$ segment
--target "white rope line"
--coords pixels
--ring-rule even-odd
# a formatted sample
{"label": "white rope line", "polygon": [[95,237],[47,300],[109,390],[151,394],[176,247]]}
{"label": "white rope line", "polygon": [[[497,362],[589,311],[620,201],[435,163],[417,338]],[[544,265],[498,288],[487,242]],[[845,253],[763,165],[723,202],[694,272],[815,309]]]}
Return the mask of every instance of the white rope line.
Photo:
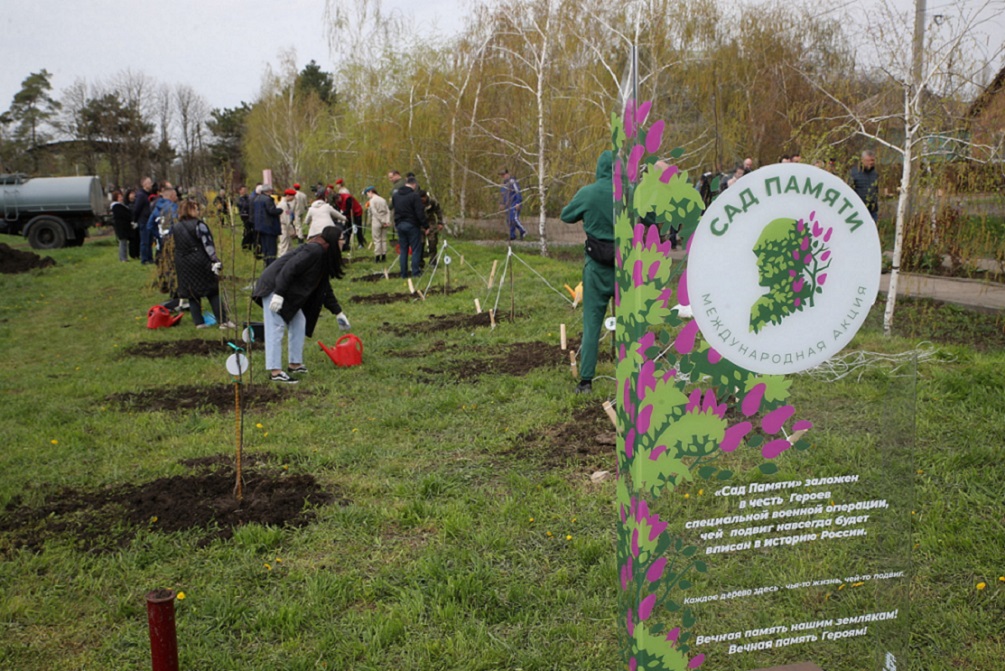
{"label": "white rope line", "polygon": [[518,255],[513,253],[514,257],[541,279],[541,281],[557,294],[562,297],[565,301],[574,306],[574,301],[550,284],[546,278]]}
{"label": "white rope line", "polygon": [[837,381],[854,375],[859,382],[869,369],[889,365],[891,374],[897,375],[904,367],[919,363],[928,362],[937,359],[950,363],[956,359],[946,352],[938,349],[930,342],[922,342],[913,350],[894,354],[890,354],[862,351],[852,351],[824,362],[817,366],[802,373],[809,376],[827,381]]}
{"label": "white rope line", "polygon": [[[464,265],[468,266],[482,281],[487,287],[488,281],[486,277],[482,275],[465,259],[464,261]],[[448,248],[454,251],[459,257],[463,259],[464,255],[458,250],[454,247],[445,241],[445,248]]]}
{"label": "white rope line", "polygon": [[507,270],[509,269],[510,259],[513,255],[512,248],[509,246],[506,261],[502,273],[499,279],[497,293],[495,303],[493,307],[493,314],[498,315],[497,309],[501,298],[502,289],[505,281]]}
{"label": "white rope line", "polygon": [[438,269],[445,249],[447,245],[447,241],[445,241],[438,251],[433,261],[433,267],[432,271],[429,275],[429,278],[424,293],[428,295],[432,283]]}

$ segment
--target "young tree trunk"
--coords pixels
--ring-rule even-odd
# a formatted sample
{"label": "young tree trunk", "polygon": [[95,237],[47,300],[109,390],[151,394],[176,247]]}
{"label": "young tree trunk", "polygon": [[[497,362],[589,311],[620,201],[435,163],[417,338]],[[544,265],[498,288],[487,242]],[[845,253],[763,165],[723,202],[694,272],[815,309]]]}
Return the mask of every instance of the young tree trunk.
{"label": "young tree trunk", "polygon": [[[537,101],[538,121],[538,164],[537,168],[539,180],[538,188],[539,200],[539,243],[541,255],[547,257],[548,251],[546,228],[546,219],[547,185],[546,140],[544,98],[544,67],[538,71]],[[545,54],[548,49],[545,45]]]}
{"label": "young tree trunk", "polygon": [[885,336],[891,336],[896,302],[901,256],[905,229],[907,225],[908,209],[913,168],[913,145],[916,126],[911,94],[909,88],[905,93],[905,134],[902,159],[902,172],[898,198],[895,226],[895,238],[887,299],[884,314],[883,327]]}

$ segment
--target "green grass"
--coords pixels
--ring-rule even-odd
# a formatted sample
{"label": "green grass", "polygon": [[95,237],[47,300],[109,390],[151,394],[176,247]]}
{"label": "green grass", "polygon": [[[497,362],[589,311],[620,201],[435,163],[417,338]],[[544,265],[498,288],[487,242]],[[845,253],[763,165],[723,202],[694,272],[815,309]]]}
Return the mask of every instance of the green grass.
{"label": "green grass", "polygon": [[[522,378],[493,374],[465,383],[417,370],[445,368],[458,358],[479,358],[477,348],[513,342],[558,342],[559,322],[578,338],[580,315],[518,264],[515,282],[517,321],[497,328],[397,335],[389,325],[416,323],[437,315],[473,312],[473,297],[488,307],[496,300],[453,253],[452,284],[469,287],[462,293],[382,306],[352,303],[351,295],[406,291],[403,281],[350,283],[349,278],[376,270],[370,262],[356,263],[335,289],[365,346],[363,367],[336,370],[316,346],[307,348],[306,397],[279,403],[245,418],[245,451],[271,454],[293,472],[309,472],[349,503],[318,508],[315,524],[291,530],[250,525],[203,547],[199,530],[168,534],[144,528],[126,546],[110,552],[81,552],[71,538],[52,538],[40,553],[11,549],[0,534],[0,668],[29,670],[147,668],[150,663],[143,594],[160,586],[186,592],[186,600],[176,602],[182,668],[210,669],[609,669],[618,667],[618,595],[614,551],[614,483],[592,485],[581,461],[551,470],[513,448],[526,437],[614,394],[614,382],[600,379],[591,398],[574,397],[567,364],[541,368]],[[57,267],[21,275],[0,275],[0,428],[0,507],[15,501],[33,505],[64,488],[91,490],[186,473],[179,460],[234,452],[234,418],[230,413],[124,411],[107,400],[111,394],[186,384],[229,384],[222,356],[149,359],[125,356],[124,349],[139,342],[219,337],[219,331],[195,331],[187,316],[177,329],[147,331],[145,311],[163,297],[149,287],[148,268],[116,262],[115,241],[105,238],[53,253]],[[999,326],[994,316],[902,303],[906,338],[883,339],[874,321],[851,347],[899,353],[930,337],[925,327],[952,318],[956,339],[919,372],[916,445],[909,475],[915,493],[911,668],[998,671],[1005,656],[1005,519],[1005,474],[1000,455],[1005,440],[1003,350],[987,338]],[[822,468],[842,467],[840,449],[861,414],[881,404],[888,375],[877,371],[828,385],[797,375],[792,386],[797,407],[815,409],[818,427],[837,436]],[[523,257],[555,286],[579,281],[576,262],[541,258],[528,251]],[[505,249],[463,242],[457,249],[483,276]],[[416,358],[395,357],[395,352],[428,348],[441,339],[461,347]],[[316,337],[330,344],[340,334],[331,315],[323,315]],[[243,321],[248,299],[241,280],[233,288]],[[229,232],[216,231],[227,262],[232,258]],[[251,262],[242,255],[236,275],[250,278]],[[507,279],[499,311],[510,310]],[[259,380],[264,356],[252,354]],[[610,363],[600,363],[599,374],[614,375]]]}

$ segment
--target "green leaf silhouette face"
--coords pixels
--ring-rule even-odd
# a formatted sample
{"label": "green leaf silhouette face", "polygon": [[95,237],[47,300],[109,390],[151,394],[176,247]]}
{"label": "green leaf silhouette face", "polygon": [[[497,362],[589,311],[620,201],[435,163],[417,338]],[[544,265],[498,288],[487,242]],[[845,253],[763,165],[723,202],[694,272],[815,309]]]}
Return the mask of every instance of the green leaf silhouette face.
{"label": "green leaf silhouette face", "polygon": [[781,324],[786,317],[814,305],[815,297],[820,294],[827,278],[826,271],[830,264],[830,252],[826,245],[830,238],[832,229],[825,230],[816,220],[814,211],[807,220],[787,218],[775,219],[765,227],[754,246],[753,251],[757,258],[759,285],[768,289],[767,293],[756,301],[751,308],[750,331],[756,333],[769,324]]}

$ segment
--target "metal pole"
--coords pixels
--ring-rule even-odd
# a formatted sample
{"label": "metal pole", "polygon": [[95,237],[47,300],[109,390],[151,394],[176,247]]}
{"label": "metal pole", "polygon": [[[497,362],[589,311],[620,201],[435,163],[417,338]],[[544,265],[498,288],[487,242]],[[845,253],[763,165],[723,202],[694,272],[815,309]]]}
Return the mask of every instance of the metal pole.
{"label": "metal pole", "polygon": [[163,589],[149,592],[146,596],[149,634],[151,646],[152,666],[153,671],[179,671],[174,605],[175,591]]}

